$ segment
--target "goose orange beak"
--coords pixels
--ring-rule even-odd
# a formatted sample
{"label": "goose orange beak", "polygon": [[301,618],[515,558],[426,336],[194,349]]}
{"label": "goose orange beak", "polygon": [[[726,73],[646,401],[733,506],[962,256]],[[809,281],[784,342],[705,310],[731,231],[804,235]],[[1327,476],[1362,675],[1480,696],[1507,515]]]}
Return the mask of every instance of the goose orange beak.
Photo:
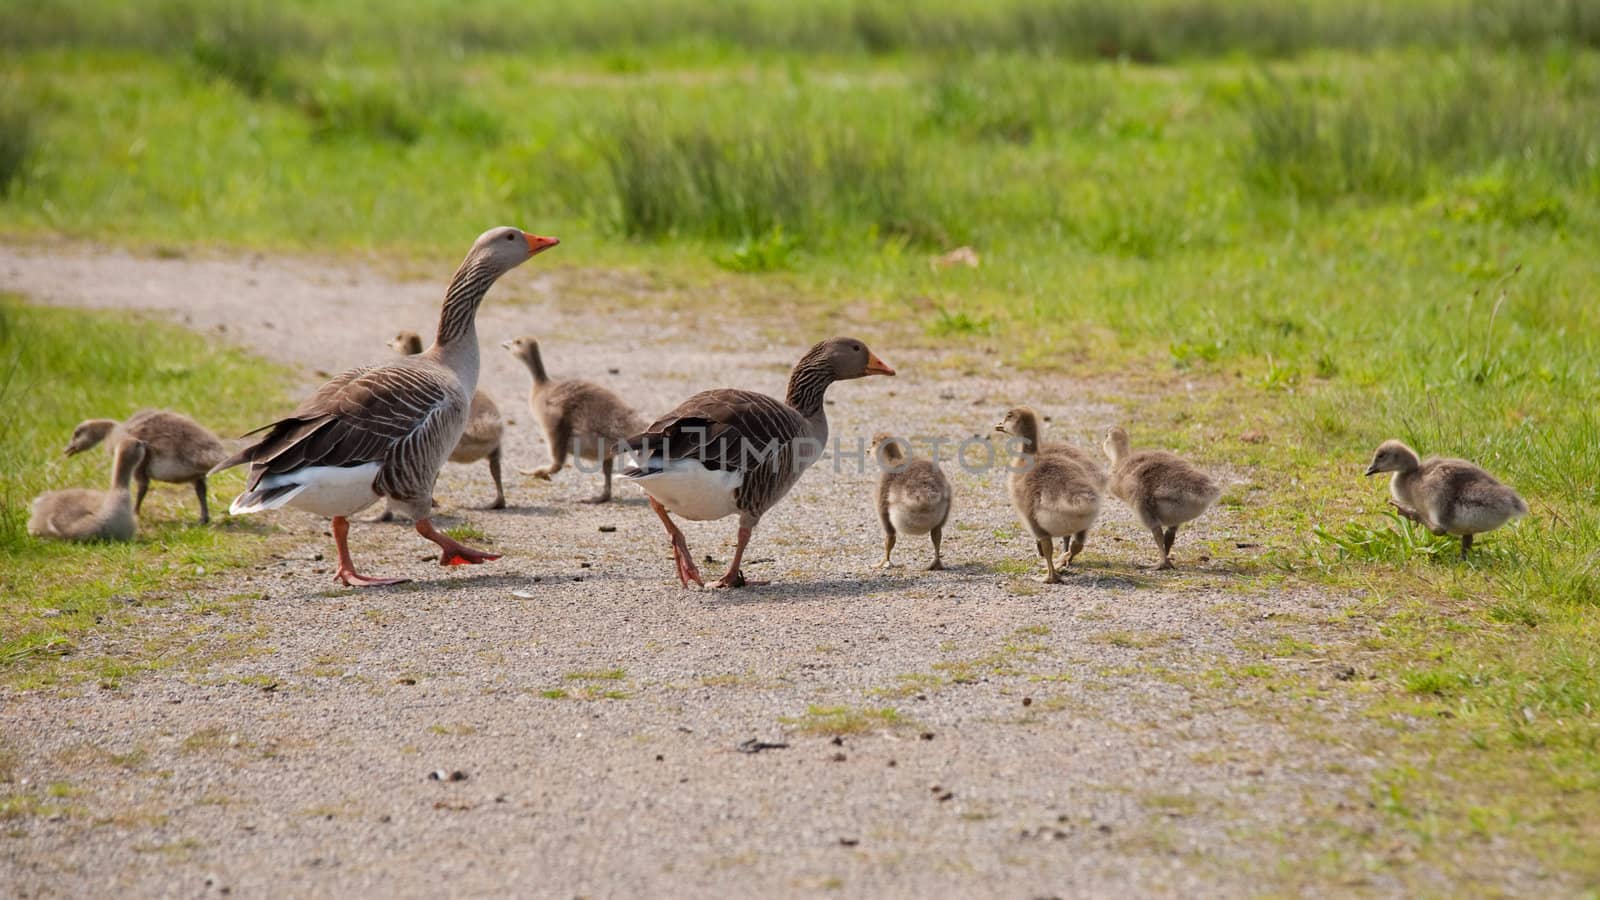
{"label": "goose orange beak", "polygon": [[870,375],[880,375],[893,376],[896,374],[895,370],[874,354],[869,351],[869,357],[867,365],[865,369],[865,374]]}
{"label": "goose orange beak", "polygon": [[551,237],[546,237],[525,233],[525,238],[530,248],[530,255],[535,255],[560,243],[559,239]]}

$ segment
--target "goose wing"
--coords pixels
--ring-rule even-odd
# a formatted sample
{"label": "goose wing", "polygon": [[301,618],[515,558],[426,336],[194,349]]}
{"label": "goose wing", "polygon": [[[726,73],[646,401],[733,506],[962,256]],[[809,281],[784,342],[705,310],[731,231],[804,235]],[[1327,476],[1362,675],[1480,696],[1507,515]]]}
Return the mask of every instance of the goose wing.
{"label": "goose wing", "polygon": [[291,473],[309,467],[348,467],[377,462],[381,465],[375,486],[382,494],[405,497],[430,488],[442,460],[459,437],[466,413],[461,387],[447,370],[406,361],[348,371],[327,383],[288,416],[250,433],[266,432],[259,440],[216,465],[215,472],[248,462],[252,464],[246,490],[253,490],[265,476]]}
{"label": "goose wing", "polygon": [[744,473],[775,457],[784,448],[808,433],[806,420],[790,406],[766,395],[742,390],[720,389],[698,393],[626,442],[642,470],[647,471],[674,460],[696,460],[709,469]]}

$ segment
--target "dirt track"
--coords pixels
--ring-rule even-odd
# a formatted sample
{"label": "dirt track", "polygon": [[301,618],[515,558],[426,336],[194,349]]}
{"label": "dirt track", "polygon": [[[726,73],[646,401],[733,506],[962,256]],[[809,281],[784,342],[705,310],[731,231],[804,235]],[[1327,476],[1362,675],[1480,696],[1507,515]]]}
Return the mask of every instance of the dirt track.
{"label": "dirt track", "polygon": [[[511,510],[473,508],[491,495],[486,468],[448,466],[438,492],[449,522],[465,520],[506,554],[498,564],[442,570],[429,545],[401,526],[356,525],[352,547],[364,570],[418,581],[390,589],[333,590],[325,523],[291,511],[274,520],[297,535],[291,557],[228,576],[212,592],[225,610],[201,618],[183,604],[142,608],[115,640],[203,625],[206,637],[237,651],[125,681],[118,691],[34,692],[3,696],[5,736],[31,783],[70,782],[72,812],[6,823],[0,879],[20,895],[1232,894],[1298,883],[1338,836],[1383,827],[1368,801],[1370,776],[1382,762],[1359,751],[1345,659],[1355,658],[1351,626],[1326,625],[1348,598],[1235,590],[1240,544],[1260,543],[1239,509],[1220,509],[1179,537],[1176,573],[1149,573],[1153,548],[1126,510],[1112,501],[1068,585],[1046,588],[1030,540],[1018,533],[998,472],[956,477],[955,525],[947,530],[947,572],[925,573],[926,542],[903,538],[888,573],[873,567],[880,548],[868,474],[822,464],[762,523],[748,574],[776,582],[732,593],[699,593],[678,589],[664,536],[631,487],[609,507],[581,506],[597,477],[563,472],[552,485],[512,476]],[[294,259],[148,259],[117,254],[44,256],[36,249],[0,247],[0,283],[40,302],[167,311],[181,321],[313,375],[381,358],[396,329],[428,330],[448,271],[425,283]],[[590,316],[563,302],[564,280],[541,270],[538,259],[490,293],[481,320],[483,384],[512,418],[509,468],[531,468],[546,458],[524,405],[526,375],[496,344],[515,333],[540,336],[551,372],[615,385],[649,416],[708,385],[736,385],[780,393],[787,367],[805,347],[764,345],[736,320],[705,321],[688,313]],[[975,372],[933,353],[905,353],[859,333],[902,373],[838,386],[830,393],[834,431],[851,439],[881,429],[958,438],[984,432],[1009,403],[1030,401],[1053,417],[1052,433],[1084,443],[1114,420],[1115,409],[1059,405],[1082,391],[1001,370]],[[1313,673],[1332,688],[1323,698],[1270,697],[1237,689],[1236,666],[1255,664]],[[731,522],[689,526],[686,531],[709,575],[731,552]],[[1282,658],[1268,650],[1287,636],[1351,651],[1322,658]],[[1222,472],[1236,496],[1248,496],[1247,474]],[[788,747],[743,753],[752,737]],[[463,781],[432,781],[434,770],[466,773]],[[1398,885],[1373,874],[1367,889]]]}

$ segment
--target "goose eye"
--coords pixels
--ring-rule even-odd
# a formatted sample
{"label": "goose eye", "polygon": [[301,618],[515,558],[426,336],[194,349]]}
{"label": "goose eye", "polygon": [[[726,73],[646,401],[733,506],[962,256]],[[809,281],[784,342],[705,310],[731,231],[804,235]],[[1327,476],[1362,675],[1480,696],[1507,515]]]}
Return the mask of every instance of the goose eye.
{"label": "goose eye", "polygon": [[505,234],[505,239],[509,241],[514,240],[514,235],[510,233]]}

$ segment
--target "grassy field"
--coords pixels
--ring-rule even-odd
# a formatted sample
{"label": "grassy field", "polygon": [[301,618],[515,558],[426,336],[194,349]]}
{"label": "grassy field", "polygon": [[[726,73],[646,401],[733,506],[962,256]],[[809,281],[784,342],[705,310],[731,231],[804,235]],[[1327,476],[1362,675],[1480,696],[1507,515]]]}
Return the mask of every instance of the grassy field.
{"label": "grassy field", "polygon": [[[221,517],[213,528],[194,527],[198,509],[189,487],[154,484],[145,502],[138,538],[131,543],[74,545],[36,540],[26,533],[30,500],[41,491],[67,487],[106,487],[111,457],[99,448],[68,459],[61,453],[76,424],[86,418],[121,417],[148,405],[182,409],[227,436],[253,426],[262,398],[284,395],[287,373],[235,352],[223,350],[182,329],[125,316],[34,308],[0,295],[0,469],[7,473],[0,491],[0,679],[20,684],[52,679],[56,673],[36,663],[74,653],[76,638],[97,625],[116,621],[129,604],[156,600],[184,602],[206,574],[256,558],[263,551],[261,524]],[[126,670],[154,663],[135,650],[130,657],[115,653],[97,656],[91,675],[112,683]],[[238,474],[225,474],[212,482],[213,505],[240,482]]]}
{"label": "grassy field", "polygon": [[[1069,376],[1131,384],[1157,398],[1129,409],[1136,441],[1163,442],[1172,422],[1205,420],[1205,444],[1183,447],[1212,462],[1248,465],[1270,497],[1258,514],[1281,534],[1257,583],[1301,581],[1365,590],[1382,684],[1373,714],[1431,723],[1398,734],[1419,763],[1374,785],[1396,817],[1439,842],[1486,836],[1525,843],[1553,864],[1595,877],[1600,759],[1600,296],[1600,2],[1376,3],[1204,1],[939,3],[632,0],[567,8],[432,2],[311,4],[76,4],[49,8],[6,1],[0,80],[0,232],[332,253],[380,248],[450,260],[485,226],[508,221],[564,238],[557,266],[646,268],[686,285],[715,280],[719,297],[796,300],[820,322],[846,307],[863,308],[900,339],[961,345]],[[1450,546],[1384,515],[1384,487],[1358,474],[1384,437],[1483,462],[1530,498],[1530,518],[1482,540],[1471,563],[1457,562]],[[982,265],[938,268],[932,258],[969,245]],[[23,424],[24,446],[42,450],[49,441]]]}

